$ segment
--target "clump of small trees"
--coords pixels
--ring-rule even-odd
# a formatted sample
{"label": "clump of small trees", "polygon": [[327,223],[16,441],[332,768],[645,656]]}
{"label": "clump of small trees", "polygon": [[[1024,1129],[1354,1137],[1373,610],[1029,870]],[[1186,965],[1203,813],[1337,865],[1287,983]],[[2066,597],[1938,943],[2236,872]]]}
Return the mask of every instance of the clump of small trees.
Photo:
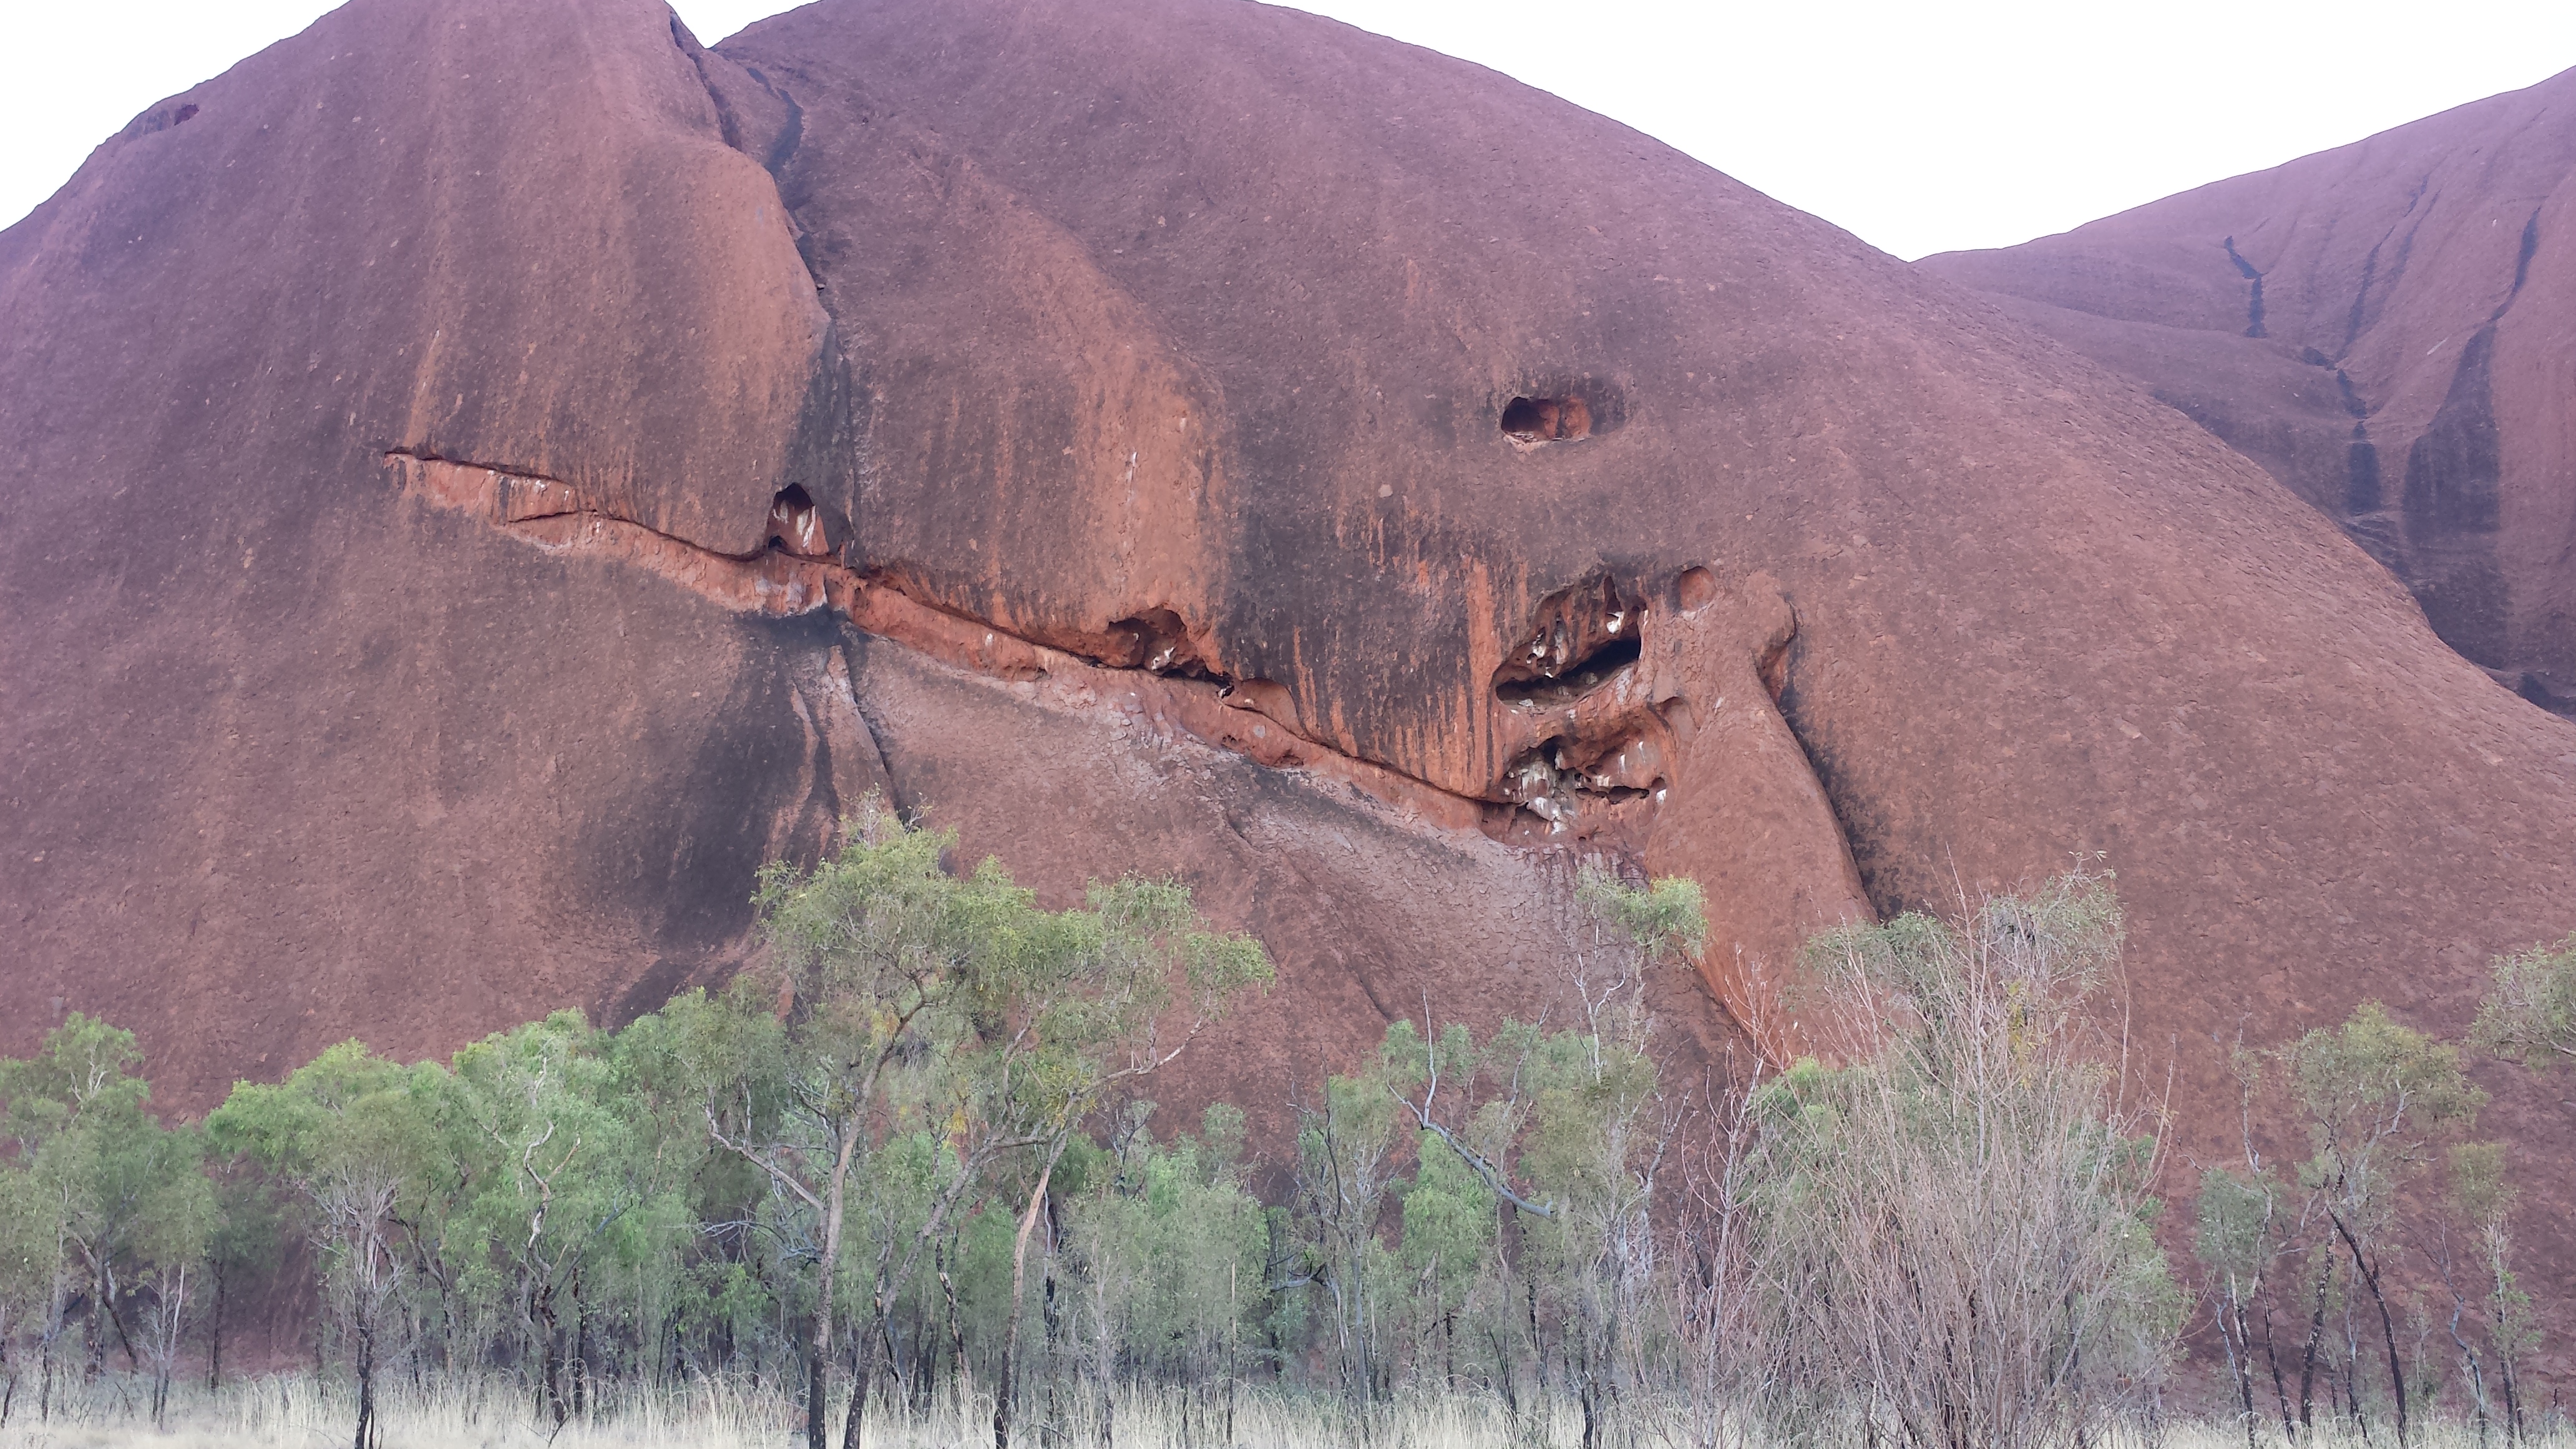
{"label": "clump of small trees", "polygon": [[[1052,912],[994,865],[948,870],[953,841],[870,805],[824,861],[762,875],[763,964],[611,1032],[567,1012],[475,1042],[446,1062],[396,1063],[346,1042],[273,1084],[244,1084],[199,1128],[155,1119],[130,1035],[75,1016],[31,1059],[0,1065],[0,1420],[27,1388],[38,1414],[121,1358],[160,1414],[191,1333],[220,1374],[224,1299],[300,1234],[322,1290],[319,1351],[354,1383],[357,1449],[382,1439],[381,1384],[503,1378],[554,1425],[707,1378],[746,1381],[797,1401],[808,1446],[856,1448],[865,1418],[974,1406],[998,1448],[1070,1435],[1114,1443],[1119,1404],[1153,1391],[1226,1443],[1247,1385],[1310,1394],[1365,1436],[1397,1399],[1481,1395],[1534,1442],[1576,1423],[1582,1443],[1879,1442],[1929,1446],[2077,1445],[2159,1405],[2192,1306],[2157,1243],[2163,1111],[2130,1080],[2117,1009],[2123,924],[2108,878],[2079,871],[2025,892],[1824,935],[1806,955],[1805,1057],[1780,1070],[1747,1056],[1727,1078],[1675,1083],[1660,1064],[1645,987],[1705,944],[1697,887],[1584,870],[1562,902],[1563,969],[1521,1013],[1468,1023],[1431,1001],[1295,1104],[1295,1137],[1264,1163],[1248,1152],[1241,1104],[1221,1102],[1172,1131],[1150,1089],[1211,1020],[1272,976],[1255,942],[1208,929],[1176,883],[1122,879]],[[2526,1422],[2534,1312],[2517,1277],[2504,1151],[2469,1136],[2481,1102],[2460,1053],[2367,1006],[2342,1025],[2236,1058],[2247,1104],[2242,1156],[2202,1175],[2192,1239],[2228,1389],[2247,1425],[2301,1437],[2337,1413],[2409,1435],[2447,1382],[2462,1412],[2509,1435]],[[2576,1058],[2576,940],[2502,961],[2475,1043],[2542,1067]]]}
{"label": "clump of small trees", "polygon": [[[166,1406],[181,1337],[198,1292],[216,1217],[215,1192],[201,1165],[205,1140],[196,1128],[166,1126],[148,1110],[149,1086],[136,1070],[142,1058],[132,1034],[75,1012],[30,1059],[0,1061],[0,1134],[5,1134],[6,1156],[0,1159],[0,1386],[0,1423],[14,1409],[32,1354],[38,1415],[49,1414],[65,1374],[96,1378],[115,1349],[122,1349],[132,1370],[149,1369],[152,1414],[157,1422]],[[82,1314],[80,1341],[71,1338],[76,1307]]]}
{"label": "clump of small trees", "polygon": [[[2467,1052],[2399,1022],[2378,1002],[2363,1002],[2340,1026],[2315,1029],[2268,1053],[2238,1046],[2232,1055],[2244,1105],[2239,1160],[2205,1169],[2196,1205],[2195,1251],[2207,1274],[2210,1316],[2249,1446],[2267,1420],[2294,1442],[2338,1417],[2365,1434],[2381,1423],[2406,1444],[2446,1390],[2479,1432],[2521,1440],[2531,1427],[2524,1368],[2539,1342],[2533,1303],[2519,1281],[2509,1217],[2515,1198],[2502,1143],[2472,1140],[2487,1094],[2469,1079]],[[2576,938],[2499,959],[2468,1045],[2539,1070],[2576,1061]],[[2296,1144],[2267,1157],[2264,1143]]]}

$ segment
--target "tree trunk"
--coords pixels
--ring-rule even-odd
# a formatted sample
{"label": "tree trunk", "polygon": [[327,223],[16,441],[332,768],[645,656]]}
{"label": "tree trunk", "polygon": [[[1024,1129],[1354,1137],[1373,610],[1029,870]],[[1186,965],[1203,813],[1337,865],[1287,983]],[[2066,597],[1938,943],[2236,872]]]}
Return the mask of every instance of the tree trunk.
{"label": "tree trunk", "polygon": [[372,1318],[362,1307],[357,1325],[355,1365],[359,1394],[356,1429],[352,1449],[369,1449],[374,1415],[374,1342]]}
{"label": "tree trunk", "polygon": [[2233,1290],[2233,1277],[2228,1299],[2218,1310],[2222,1341],[2227,1353],[2229,1373],[2239,1391],[2243,1423],[2248,1449],[2257,1449],[2252,1383],[2252,1350],[2250,1342],[2239,1343],[2246,1336],[2241,1301]]}
{"label": "tree trunk", "polygon": [[2320,1273],[2318,1278],[2309,1336],[2303,1352],[2298,1410],[2299,1425],[2303,1431],[2313,1428],[2312,1410],[2314,1373],[2318,1351],[2322,1345],[2326,1313],[2326,1297],[2331,1275],[2330,1271]]}
{"label": "tree trunk", "polygon": [[2356,1238],[2339,1215],[2329,1214],[2344,1240],[2382,1320],[2387,1363],[2395,1406],[2397,1439],[2401,1447],[2407,1443],[2409,1423],[2407,1399],[2391,1312],[2382,1293],[2375,1268],[2366,1260]]}
{"label": "tree trunk", "polygon": [[2523,1418],[2519,1395],[2518,1378],[2510,1355],[2500,1355],[2499,1372],[2505,1403],[2509,1437],[2513,1443],[2520,1444],[2524,1439]]}
{"label": "tree trunk", "polygon": [[952,1384],[961,1408],[971,1395],[971,1364],[963,1331],[963,1321],[949,1265],[958,1245],[953,1238],[942,1245],[935,1259],[936,1277],[941,1289],[949,1338]]}
{"label": "tree trunk", "polygon": [[559,1330],[552,1302],[554,1289],[550,1286],[535,1298],[540,1375],[546,1406],[559,1429],[567,1421],[568,1415],[560,1387]]}
{"label": "tree trunk", "polygon": [[1016,1366],[1015,1353],[1023,1307],[1025,1258],[1028,1242],[1047,1193],[1053,1167],[1063,1148],[1060,1143],[1042,1170],[1020,1222],[1016,1235],[1009,1319],[1006,1324],[996,1388],[996,1404],[992,1422],[995,1449],[1009,1449],[1009,1426]]}
{"label": "tree trunk", "polygon": [[2285,1441],[2295,1438],[2288,1395],[2277,1352],[2276,1337],[2270,1310],[2270,1300],[2265,1301],[2265,1324],[2266,1334],[2264,1342],[2265,1361],[2275,1392],[2277,1406],[2280,1414]]}
{"label": "tree trunk", "polygon": [[208,1324],[209,1341],[208,1388],[210,1393],[219,1388],[221,1339],[226,1293],[227,1272],[222,1259],[218,1256],[211,1268],[215,1279],[212,1308]]}
{"label": "tree trunk", "polygon": [[875,1325],[871,1325],[855,1334],[852,1388],[846,1411],[842,1449],[862,1449],[864,1407],[871,1390],[874,1364],[878,1349],[879,1335]]}
{"label": "tree trunk", "polygon": [[854,1120],[842,1125],[842,1138],[829,1181],[824,1212],[824,1241],[808,1368],[806,1428],[807,1449],[827,1449],[827,1379],[831,1362],[834,1286],[843,1230],[846,1186],[858,1140],[860,1125]]}
{"label": "tree trunk", "polygon": [[827,1449],[827,1396],[826,1371],[818,1350],[809,1333],[803,1356],[805,1411],[805,1422],[809,1449]]}

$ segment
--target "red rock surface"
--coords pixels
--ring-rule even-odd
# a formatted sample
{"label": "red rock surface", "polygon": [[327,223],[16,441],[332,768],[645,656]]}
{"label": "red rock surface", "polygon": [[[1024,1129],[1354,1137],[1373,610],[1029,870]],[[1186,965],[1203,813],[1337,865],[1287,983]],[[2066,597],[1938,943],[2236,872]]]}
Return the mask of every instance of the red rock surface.
{"label": "red rock surface", "polygon": [[2150,388],[2318,507],[2409,584],[2443,638],[2535,704],[2576,715],[2576,69],[2555,78],[2262,172],[2228,179],[2016,248],[1928,257],[1924,269],[1996,294],[2007,312]]}
{"label": "red rock surface", "polygon": [[[2098,851],[2131,907],[2133,1039],[2176,1066],[2186,1151],[2218,1151],[2231,1128],[2214,1032],[2280,1037],[2376,995],[2431,1025],[2463,1024],[2491,952],[2576,927],[2576,730],[2495,688],[2436,637],[2388,574],[2252,464],[2135,387],[1960,293],[1634,133],[1484,71],[1291,11],[1210,0],[927,0],[811,6],[706,52],[648,1],[363,0],[144,117],[0,245],[0,984],[0,1051],[78,1008],[134,1023],[181,1105],[350,1035],[425,1053],[566,1003],[618,1017],[743,959],[755,865],[815,851],[858,792],[882,787],[1062,902],[1089,876],[1178,871],[1220,920],[1258,930],[1282,964],[1282,989],[1226,1027],[1173,1101],[1223,1090],[1267,1115],[1427,999],[1446,1016],[1531,1010],[1562,942],[1562,880],[1578,849],[1703,882],[1717,935],[1705,979],[1657,982],[1678,1058],[1725,1052],[1802,935],[1825,922],[2031,878]],[[2529,1087],[2505,1082],[2507,1123],[2563,1148],[2570,1124]]]}

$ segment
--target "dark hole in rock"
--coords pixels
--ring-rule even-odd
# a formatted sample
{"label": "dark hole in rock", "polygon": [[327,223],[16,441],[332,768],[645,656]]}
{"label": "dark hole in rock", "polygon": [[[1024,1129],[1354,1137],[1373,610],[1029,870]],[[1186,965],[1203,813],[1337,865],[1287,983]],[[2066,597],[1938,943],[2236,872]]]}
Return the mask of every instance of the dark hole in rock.
{"label": "dark hole in rock", "polygon": [[826,559],[832,552],[820,511],[800,485],[791,485],[775,495],[768,519],[769,542],[795,556]]}
{"label": "dark hole in rock", "polygon": [[1695,613],[1714,602],[1719,592],[1715,576],[1706,567],[1693,567],[1681,573],[1677,581],[1677,592],[1679,605],[1686,613]]}
{"label": "dark hole in rock", "polygon": [[1213,669],[1201,656],[1190,639],[1185,621],[1171,609],[1155,608],[1110,624],[1111,646],[1100,662],[1114,667],[1144,669],[1158,674],[1231,683],[1230,677]]}
{"label": "dark hole in rock", "polygon": [[183,123],[199,114],[199,107],[192,102],[181,107],[175,114],[172,121],[173,126]]}
{"label": "dark hole in rock", "polygon": [[1589,405],[1580,397],[1550,398],[1513,397],[1501,414],[1501,432],[1518,442],[1574,441],[1589,437],[1592,424]]}
{"label": "dark hole in rock", "polygon": [[1492,680],[1496,697],[1506,704],[1545,707],[1567,704],[1610,682],[1640,657],[1645,601],[1623,590],[1616,580],[1604,575],[1550,595],[1540,603],[1536,623],[1508,653]]}

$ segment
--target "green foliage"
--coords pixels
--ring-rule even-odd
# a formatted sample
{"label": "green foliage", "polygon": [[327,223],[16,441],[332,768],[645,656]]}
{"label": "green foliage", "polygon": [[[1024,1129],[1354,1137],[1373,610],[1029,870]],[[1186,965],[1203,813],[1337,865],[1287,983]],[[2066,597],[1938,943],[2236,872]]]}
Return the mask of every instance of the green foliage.
{"label": "green foliage", "polygon": [[[954,836],[905,824],[870,799],[847,827],[843,848],[807,872],[779,863],[763,870],[756,907],[780,971],[775,986],[747,972],[721,1002],[692,999],[676,1011],[668,1076],[693,1082],[711,1143],[760,1170],[775,1192],[763,1221],[812,1265],[810,1347],[818,1370],[830,1372],[836,1323],[852,1316],[860,1333],[860,1391],[923,1263],[963,1262],[960,1232],[985,1233],[974,1199],[1019,1157],[1036,1163],[1012,1246],[1011,1305],[1005,1310],[998,1418],[1007,1421],[1026,1242],[1056,1162],[1110,1090],[1162,1067],[1238,992],[1267,985],[1272,970],[1258,943],[1203,930],[1184,886],[1135,878],[1091,886],[1083,908],[1048,913],[992,859],[962,877],[941,867]],[[808,1393],[808,1442],[821,1443],[825,1384],[816,1372]],[[859,1234],[848,1236],[854,1182],[860,1189]],[[1166,1017],[1186,1017],[1179,1043],[1164,1038]],[[942,1269],[943,1302],[955,1287]]]}
{"label": "green foliage", "polygon": [[0,1061],[0,1129],[14,1150],[0,1162],[0,1191],[17,1223],[0,1236],[0,1301],[37,1320],[48,1383],[73,1294],[85,1294],[89,1306],[84,1326],[92,1375],[104,1364],[111,1342],[133,1342],[127,1327],[129,1302],[137,1290],[155,1291],[201,1262],[213,1224],[212,1191],[199,1166],[204,1148],[196,1130],[166,1128],[148,1109],[149,1085],[137,1071],[142,1057],[132,1034],[76,1012],[46,1036],[32,1058]]}
{"label": "green foliage", "polygon": [[[2082,1006],[2115,972],[2125,940],[2125,925],[2109,875],[2074,872],[2053,879],[2027,895],[1986,898],[1956,925],[1922,913],[1907,912],[1882,925],[1853,925],[1824,933],[1809,942],[1802,956],[1813,977],[1832,986],[1881,993],[1922,1038],[1913,1051],[1930,1062],[1956,1044],[1975,1051],[1999,1045],[2010,1052],[2066,1036]],[[1845,1043],[1860,1055],[1871,1054],[1877,1043]],[[1876,1012],[1861,1012],[1857,1019],[1876,1023]]]}
{"label": "green foliage", "polygon": [[2470,1040],[2476,1048],[2538,1069],[2553,1064],[2576,1064],[2576,932],[2554,945],[2539,945],[2493,962],[2494,981],[2473,1024]]}
{"label": "green foliage", "polygon": [[2503,1142],[2461,1142],[2450,1147],[2448,1189],[2450,1200],[2467,1222],[2479,1228],[2504,1221],[2517,1195],[2506,1173],[2506,1150]]}
{"label": "green foliage", "polygon": [[1678,953],[1697,954],[1706,944],[1705,896],[1697,882],[1685,877],[1654,878],[1643,890],[1626,886],[1610,872],[1594,867],[1581,872],[1577,885],[1578,905],[1650,961]]}
{"label": "green foliage", "polygon": [[2279,1252],[2281,1224],[2277,1221],[2281,1186],[2267,1177],[2227,1168],[2211,1168],[2204,1171],[2195,1203],[2196,1223],[2194,1246],[2197,1258],[2232,1282],[2249,1286],[2257,1282]]}
{"label": "green foliage", "polygon": [[1107,1346],[1120,1373],[1175,1383],[1241,1370],[1246,1340],[1256,1342],[1268,1298],[1265,1270],[1270,1236],[1262,1206],[1246,1187],[1241,1168],[1220,1146],[1227,1134],[1241,1135],[1240,1112],[1222,1103],[1209,1109],[1205,1134],[1157,1145],[1143,1128],[1127,1133],[1086,1192],[1068,1198],[1068,1241],[1091,1289],[1074,1300],[1089,1320],[1072,1333]]}
{"label": "green foliage", "polygon": [[2332,1209],[2357,1235],[2377,1231],[2395,1211],[2399,1190],[2427,1165],[2434,1140],[2440,1133],[2469,1126],[2486,1097],[2462,1072],[2459,1049],[2395,1022],[2378,1002],[2364,1002],[2340,1028],[2311,1030],[2288,1049],[2283,1058],[2290,1086],[2307,1123],[2314,1155],[2301,1168],[2302,1181],[2327,1195]]}
{"label": "green foliage", "polygon": [[[2457,1309],[2448,1328],[2483,1416],[2490,1368],[2513,1369],[2490,1362],[2462,1333],[2475,1295],[2461,1282],[2468,1266],[2455,1261],[2451,1228],[2414,1189],[2448,1141],[2469,1130],[2486,1097],[2463,1072],[2460,1050],[2396,1021],[2379,1002],[2364,1002],[2340,1026],[2313,1029],[2274,1053],[2235,1050],[2232,1059],[2246,1098],[2245,1168],[2204,1174],[2198,1205],[2197,1255],[2212,1272],[2217,1318],[2241,1413],[2256,1415],[2258,1382],[2267,1386],[2284,1433],[2315,1421],[2314,1389],[2338,1368],[2327,1334],[2328,1319],[2339,1315],[2345,1328],[2340,1367],[2347,1412],[2362,1414],[2365,1334],[2401,1438],[2418,1404],[2428,1402],[2439,1384],[2418,1343],[2411,1376],[2399,1329],[2411,1295],[2401,1275],[2412,1243]],[[2509,1249],[2499,1207],[2507,1198],[2500,1153],[2471,1143],[2452,1146],[2450,1208],[2470,1223],[2485,1275],[2502,1287],[2487,1299],[2491,1346],[2513,1343]],[[2253,1129],[2258,1116],[2303,1128],[2310,1150],[2287,1185],[2263,1164]],[[2302,1326],[2285,1333],[2275,1319]]]}
{"label": "green foliage", "polygon": [[217,1147],[249,1156],[281,1177],[313,1192],[340,1181],[405,1183],[435,1152],[434,1099],[424,1089],[436,1068],[408,1068],[373,1055],[362,1042],[350,1040],[331,1047],[277,1085],[242,1082],[206,1121]]}
{"label": "green foliage", "polygon": [[[954,842],[868,806],[825,860],[763,872],[757,904],[768,954],[719,993],[692,992],[614,1032],[566,1011],[409,1066],[344,1042],[275,1084],[242,1084],[198,1132],[153,1119],[132,1036],[76,1016],[27,1061],[0,1063],[0,1344],[135,1346],[162,1386],[192,1323],[219,1331],[197,1285],[264,1270],[283,1231],[308,1235],[332,1320],[323,1349],[355,1369],[363,1403],[380,1365],[423,1376],[504,1370],[558,1424],[639,1386],[747,1377],[806,1386],[817,1433],[835,1373],[915,1409],[968,1385],[1009,1425],[1015,1391],[1044,1386],[1048,1432],[1140,1381],[1200,1396],[1257,1376],[1332,1387],[1357,1405],[1353,1437],[1420,1388],[1482,1386],[1536,1443],[1561,1395],[1595,1444],[1642,1436],[1647,1403],[1715,1405],[1691,1435],[2062,1443],[2152,1395],[2172,1355],[2184,1304],[2155,1237],[2159,1118],[2129,1102],[2101,998],[2117,982],[2124,929],[2107,877],[2076,873],[2026,893],[1829,933],[1811,945],[1816,1054],[1778,1071],[1752,1066],[1704,1103],[1660,1072],[1645,985],[1708,945],[1697,886],[1584,871],[1565,897],[1559,981],[1506,1018],[1394,1021],[1367,1060],[1334,1064],[1295,1117],[1292,1161],[1252,1163],[1242,1107],[1213,1103],[1190,1133],[1155,1137],[1146,1079],[1272,968],[1256,942],[1207,930],[1180,884],[1124,878],[1050,912],[997,865],[943,869]],[[2305,1160],[2204,1170],[2192,1238],[2244,1407],[2253,1410],[2257,1352],[2299,1352],[2360,1411],[2356,1334],[2381,1332],[2401,1403],[2422,1398],[2438,1282],[2478,1410],[2510,1418],[2537,1316],[2514,1267],[2504,1149],[2462,1140],[2483,1100],[2453,1049],[2368,1006],[2276,1053],[2238,1053],[2249,1095],[2306,1132]],[[2564,1017],[2562,946],[2502,961],[2480,1040],[2540,1063]],[[2398,1377],[2393,1319],[2423,1316],[2412,1389]],[[2414,1191],[2441,1163],[2445,1219]]]}

